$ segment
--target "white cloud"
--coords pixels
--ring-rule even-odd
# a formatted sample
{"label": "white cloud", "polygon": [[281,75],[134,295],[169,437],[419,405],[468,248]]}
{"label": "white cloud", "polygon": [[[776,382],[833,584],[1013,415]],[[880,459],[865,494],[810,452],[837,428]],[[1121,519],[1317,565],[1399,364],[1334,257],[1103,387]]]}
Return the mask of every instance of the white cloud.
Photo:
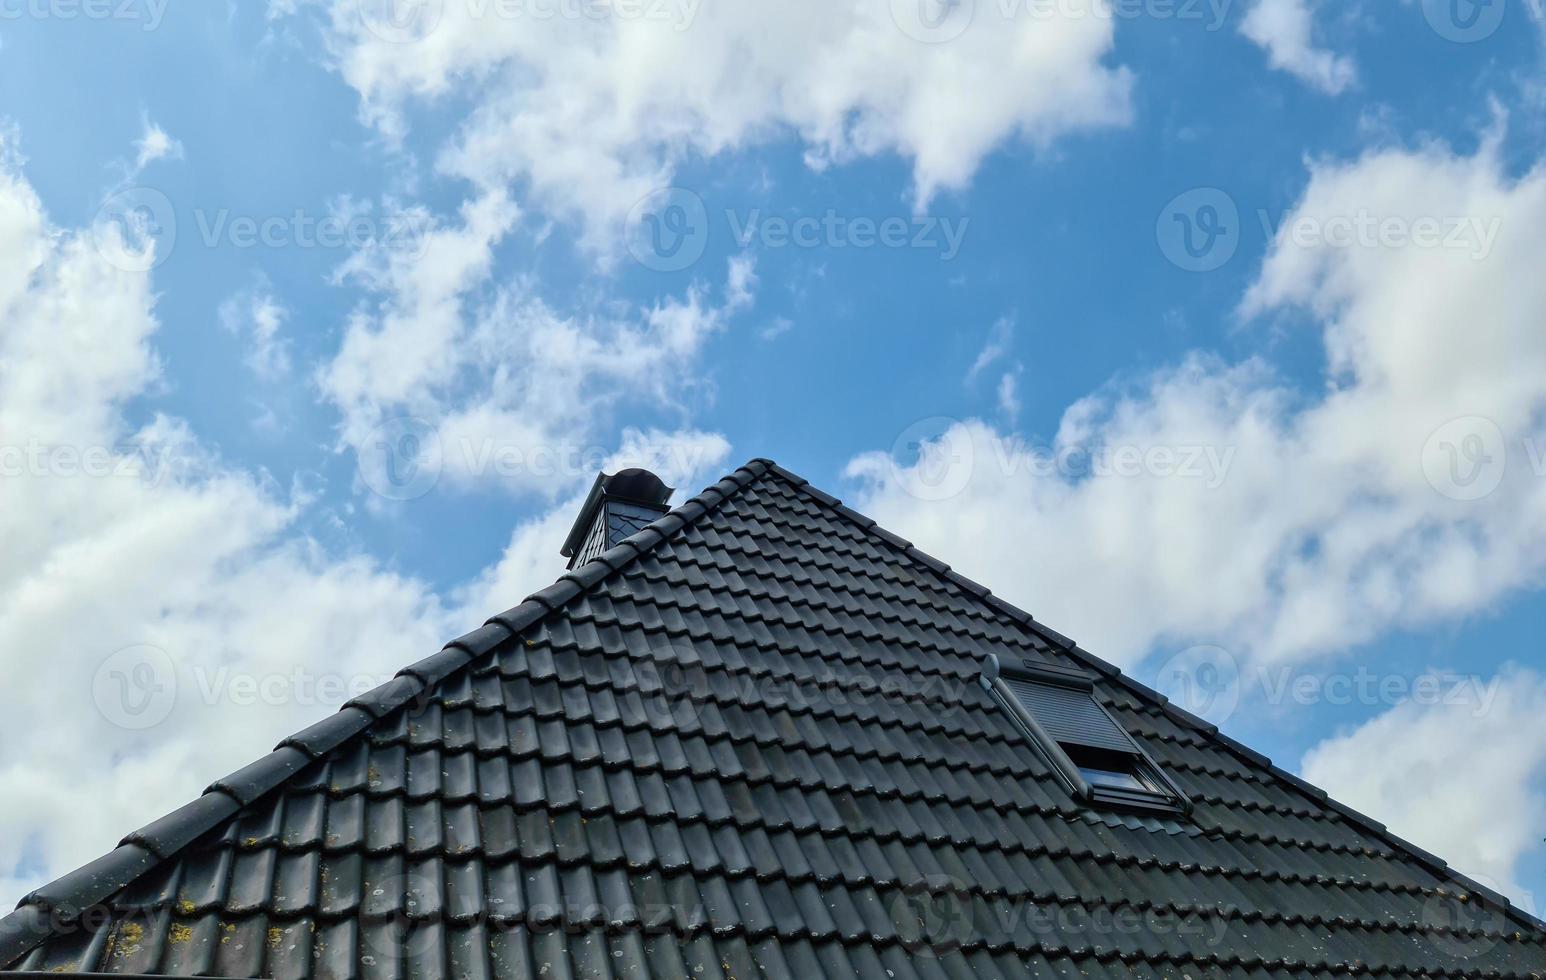
{"label": "white cloud", "polygon": [[[1546,247],[1546,171],[1506,175],[1491,139],[1475,156],[1460,156],[1443,147],[1373,153],[1349,163],[1316,165],[1304,196],[1280,232],[1244,307],[1249,314],[1307,316],[1320,323],[1330,371],[1325,392],[1312,396],[1288,384],[1260,360],[1231,365],[1201,354],[1151,377],[1098,392],[1069,408],[1047,452],[976,422],[957,424],[922,462],[873,453],[854,460],[848,473],[861,479],[864,509],[1100,652],[1130,666],[1161,642],[1210,642],[1262,659],[1298,660],[1350,649],[1384,633],[1487,611],[1514,591],[1538,585],[1546,568],[1546,431],[1546,333],[1540,329],[1546,282],[1535,270]],[[1104,475],[1090,476],[1090,450]]]}
{"label": "white cloud", "polygon": [[224,301],[219,310],[219,318],[224,329],[244,340],[247,346],[245,359],[248,366],[261,380],[272,382],[287,376],[291,367],[288,340],[280,333],[290,313],[273,294],[265,279],[261,281]]}
{"label": "white cloud", "polygon": [[1339,55],[1315,45],[1311,0],[1257,0],[1241,22],[1241,33],[1266,51],[1272,67],[1292,74],[1323,92],[1334,95],[1343,92],[1357,80],[1357,70],[1351,58]]}
{"label": "white cloud", "polygon": [[1001,377],[997,392],[999,409],[1002,414],[1011,424],[1017,419],[1022,409],[1022,404],[1018,390],[1018,382],[1021,372],[1018,366],[1015,371],[1007,372]]}
{"label": "white cloud", "polygon": [[[287,492],[266,475],[232,468],[199,442],[186,423],[160,415],[138,428],[124,418],[127,404],[155,393],[161,369],[151,346],[157,327],[150,274],[124,271],[111,263],[113,226],[84,232],[53,227],[4,145],[0,149],[0,470],[0,533],[7,555],[0,567],[0,656],[14,682],[0,687],[0,744],[28,747],[0,757],[6,805],[0,808],[0,894],[14,897],[110,850],[124,833],[196,797],[207,783],[256,759],[280,739],[326,716],[354,692],[373,686],[556,577],[563,565],[548,529],[573,517],[567,504],[517,531],[503,561],[448,597],[361,554],[332,554],[300,530],[317,488],[301,483]],[[631,433],[617,458],[656,460],[662,471],[695,486],[728,452],[722,437],[692,431]],[[92,806],[81,806],[81,786],[91,786]]]}
{"label": "white cloud", "polygon": [[725,312],[737,312],[751,308],[754,304],[756,288],[759,281],[755,269],[755,258],[748,256],[734,256],[729,261],[729,272],[726,287]]}
{"label": "white cloud", "polygon": [[786,317],[776,316],[758,332],[760,339],[765,342],[770,342],[790,331],[794,326],[793,321]]}
{"label": "white cloud", "polygon": [[978,354],[966,376],[967,383],[974,382],[981,373],[1006,356],[1011,349],[1015,324],[1014,318],[1006,316],[995,322],[983,347]]}
{"label": "white cloud", "polygon": [[555,473],[553,458],[593,457],[611,411],[622,403],[677,408],[699,383],[697,358],[710,336],[724,328],[732,315],[752,307],[756,280],[753,261],[740,256],[730,261],[723,305],[711,305],[702,285],[691,286],[684,297],[663,299],[642,310],[623,314],[610,307],[567,316],[552,308],[527,280],[492,282],[493,250],[517,223],[519,210],[498,190],[464,205],[458,226],[430,226],[421,251],[376,250],[357,254],[341,273],[381,297],[376,307],[360,307],[347,324],[339,352],[318,376],[324,395],[342,411],[342,444],[358,453],[378,442],[380,429],[406,419],[420,420],[438,436],[444,475],[452,484],[467,487],[494,482],[515,493],[563,493],[589,474],[573,465]]}
{"label": "white cloud", "polygon": [[1386,823],[1392,831],[1439,855],[1464,873],[1481,877],[1528,910],[1536,908],[1515,877],[1520,857],[1539,846],[1546,820],[1546,797],[1539,778],[1546,770],[1546,679],[1526,670],[1511,668],[1492,680],[1494,696],[1485,706],[1480,700],[1436,704],[1402,703],[1347,734],[1324,741],[1305,756],[1301,768],[1304,777],[1354,808]]}
{"label": "white cloud", "polygon": [[922,209],[938,190],[965,187],[988,152],[1017,137],[1041,146],[1070,130],[1124,123],[1129,115],[1129,73],[1107,63],[1113,46],[1114,18],[1098,15],[1099,0],[1076,0],[1059,6],[1058,16],[1003,16],[983,3],[959,37],[935,44],[917,39],[925,26],[907,22],[916,5],[850,0],[802,0],[781,4],[645,4],[665,16],[522,17],[514,24],[499,13],[527,9],[517,5],[449,3],[420,5],[418,21],[398,26],[369,11],[385,5],[334,0],[329,43],[337,69],[361,97],[364,117],[391,137],[403,135],[408,104],[474,105],[457,136],[440,157],[440,168],[490,189],[521,181],[532,202],[550,213],[581,218],[587,243],[601,254],[616,251],[619,222],[639,199],[671,181],[678,164],[796,136],[813,168],[893,152],[913,162],[914,204]]}
{"label": "white cloud", "polygon": [[167,159],[180,160],[184,158],[184,149],[182,143],[170,137],[162,127],[150,120],[147,115],[143,121],[143,134],[135,143],[136,154],[135,175],[144,170],[150,163]]}
{"label": "white cloud", "polygon": [[414,250],[369,250],[356,253],[342,269],[338,281],[351,280],[372,291],[386,294],[378,314],[365,307],[358,310],[347,327],[341,350],[322,378],[325,390],[351,418],[360,406],[374,402],[399,403],[414,397],[424,386],[444,386],[453,381],[464,360],[463,296],[490,278],[494,248],[516,223],[521,212],[504,194],[496,193],[463,204],[458,226],[437,226],[426,229],[421,248]]}
{"label": "white cloud", "polygon": [[[1005,316],[996,321],[983,348],[979,352],[966,376],[966,383],[970,385],[989,368],[1005,359],[1012,352],[1015,321],[1012,316]],[[997,403],[1000,414],[1012,425],[1018,417],[1022,407],[1018,386],[1024,367],[1022,362],[1015,360],[1001,376],[996,388]]]}

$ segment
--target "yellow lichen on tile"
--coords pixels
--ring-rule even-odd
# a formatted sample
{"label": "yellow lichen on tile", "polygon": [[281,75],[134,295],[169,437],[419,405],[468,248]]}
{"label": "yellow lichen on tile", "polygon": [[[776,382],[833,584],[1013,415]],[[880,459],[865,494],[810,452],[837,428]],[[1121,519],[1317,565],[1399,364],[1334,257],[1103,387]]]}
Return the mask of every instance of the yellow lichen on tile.
{"label": "yellow lichen on tile", "polygon": [[270,927],[267,931],[266,937],[268,945],[272,948],[278,948],[282,942],[283,934],[282,930],[277,927]]}
{"label": "yellow lichen on tile", "polygon": [[192,929],[185,924],[175,923],[171,925],[169,932],[169,942],[175,945],[188,943],[192,938]]}

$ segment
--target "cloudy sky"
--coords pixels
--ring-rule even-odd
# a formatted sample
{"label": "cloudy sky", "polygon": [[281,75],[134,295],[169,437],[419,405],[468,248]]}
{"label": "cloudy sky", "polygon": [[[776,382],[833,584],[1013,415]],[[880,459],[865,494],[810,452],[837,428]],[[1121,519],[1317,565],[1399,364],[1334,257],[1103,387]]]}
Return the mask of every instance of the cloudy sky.
{"label": "cloudy sky", "polygon": [[1538,0],[791,0],[251,0],[0,0],[0,658],[0,901],[71,869],[342,703],[559,575],[559,542],[598,468],[648,464],[688,495],[753,455],[776,458],[1304,776],[1538,912],[1546,890],[1546,212],[1546,36]]}

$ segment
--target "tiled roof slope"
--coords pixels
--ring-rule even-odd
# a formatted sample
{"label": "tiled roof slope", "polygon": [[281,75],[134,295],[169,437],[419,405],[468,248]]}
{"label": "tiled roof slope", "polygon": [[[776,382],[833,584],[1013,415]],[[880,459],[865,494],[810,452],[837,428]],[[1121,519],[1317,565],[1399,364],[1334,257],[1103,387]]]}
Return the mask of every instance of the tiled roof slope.
{"label": "tiled roof slope", "polygon": [[[131,836],[109,856],[37,892],[0,925],[0,962],[13,969],[288,977],[753,978],[1241,977],[1538,977],[1546,973],[1546,932],[1535,922],[1136,684],[791,474],[756,460],[618,547],[216,786],[191,806]],[[976,682],[984,655],[1039,657],[1099,672],[1098,697],[1193,799],[1185,820],[1117,815],[1077,806]]]}

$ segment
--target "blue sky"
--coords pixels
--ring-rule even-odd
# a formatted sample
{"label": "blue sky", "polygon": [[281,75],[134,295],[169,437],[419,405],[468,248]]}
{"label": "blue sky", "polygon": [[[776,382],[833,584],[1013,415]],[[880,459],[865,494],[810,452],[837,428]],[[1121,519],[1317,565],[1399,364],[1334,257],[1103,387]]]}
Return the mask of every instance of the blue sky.
{"label": "blue sky", "polygon": [[[651,462],[689,493],[751,456],[772,456],[1179,699],[1222,666],[1225,697],[1192,705],[1247,742],[1533,907],[1546,875],[1543,483],[1537,439],[1546,413],[1539,268],[1546,96],[1539,11],[1530,2],[1130,2],[1104,17],[1080,0],[978,0],[942,10],[931,34],[905,0],[738,13],[703,2],[647,5],[643,16],[572,16],[580,3],[354,0],[88,5],[33,0],[0,6],[0,86],[13,269],[0,403],[6,444],[140,449],[173,468],[131,486],[33,465],[5,480],[20,570],[0,577],[0,647],[56,657],[57,677],[8,708],[4,744],[65,732],[32,757],[0,760],[25,802],[1,817],[0,883],[18,891],[107,849],[127,825],[159,815],[339,701],[287,688],[253,706],[199,686],[214,671],[289,677],[298,666],[353,679],[389,673],[558,575],[557,543],[599,464]],[[93,685],[123,657],[167,670],[178,695],[153,726],[114,716]],[[1131,476],[1089,471],[1092,453],[1159,448],[1217,463],[1200,477],[1146,461]],[[115,806],[78,815],[58,773],[98,772]],[[1477,498],[1443,464],[1490,466],[1502,447],[1510,466]],[[55,656],[59,632],[86,620],[99,636]],[[397,459],[410,435],[434,457]],[[943,458],[949,494],[924,477]],[[360,232],[318,243],[321,226]],[[1341,681],[1380,692],[1339,697]]]}

